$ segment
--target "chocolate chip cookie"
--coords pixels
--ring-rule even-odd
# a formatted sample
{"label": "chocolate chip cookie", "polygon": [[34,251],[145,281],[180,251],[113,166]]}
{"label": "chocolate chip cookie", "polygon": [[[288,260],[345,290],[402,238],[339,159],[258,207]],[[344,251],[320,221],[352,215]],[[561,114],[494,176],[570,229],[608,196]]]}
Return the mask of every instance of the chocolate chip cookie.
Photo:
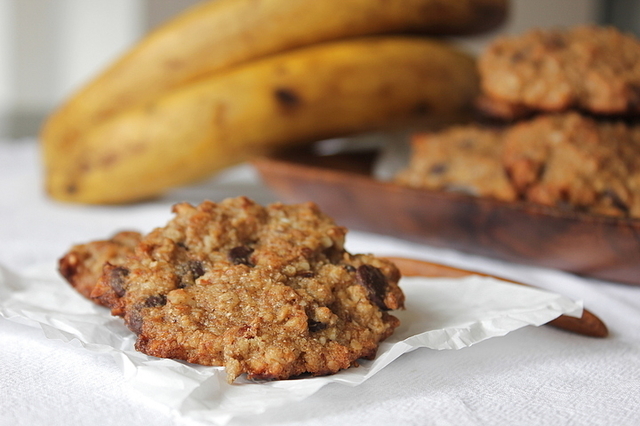
{"label": "chocolate chip cookie", "polygon": [[622,121],[602,121],[573,112],[560,114],[542,115],[532,119],[515,123],[500,130],[474,125],[459,127],[432,134],[416,135],[411,161],[407,169],[398,174],[395,181],[399,184],[430,189],[463,191],[473,195],[508,201],[520,200],[569,210],[623,217],[640,217],[640,126],[627,124]]}
{"label": "chocolate chip cookie", "polygon": [[402,185],[428,189],[461,192],[476,196],[489,197],[509,201],[516,201],[517,195],[502,164],[503,130],[474,125],[454,127],[438,133],[425,133],[414,136],[412,140],[412,153],[409,166],[395,177],[395,182]]}
{"label": "chocolate chip cookie", "polygon": [[568,209],[582,210],[606,215],[640,217],[640,127],[628,125],[622,122],[602,122],[575,112],[541,117],[515,125],[505,134],[503,157],[504,165],[517,191],[528,201]]}
{"label": "chocolate chip cookie", "polygon": [[126,324],[137,336],[136,349],[149,355],[183,360],[199,364],[225,367],[229,383],[245,372],[250,379],[284,379],[305,374],[316,375],[330,374],[357,364],[357,359],[374,357],[380,342],[391,334],[400,322],[388,311],[403,308],[404,296],[397,283],[400,277],[398,269],[388,261],[364,254],[353,255],[344,250],[346,229],[337,225],[314,204],[287,205],[276,203],[263,207],[244,197],[238,197],[217,203],[206,201],[196,207],[185,203],[174,205],[175,216],[167,225],[144,236],[124,262],[108,262],[91,295],[94,300],[109,307],[114,315],[122,316]]}
{"label": "chocolate chip cookie", "polygon": [[479,66],[482,91],[487,98],[482,102],[483,108],[497,115],[525,116],[527,110],[558,112],[573,108],[596,114],[623,114],[638,115],[640,111],[640,40],[611,27],[581,26],[570,29],[539,29],[517,36],[505,36],[496,39],[480,57]]}

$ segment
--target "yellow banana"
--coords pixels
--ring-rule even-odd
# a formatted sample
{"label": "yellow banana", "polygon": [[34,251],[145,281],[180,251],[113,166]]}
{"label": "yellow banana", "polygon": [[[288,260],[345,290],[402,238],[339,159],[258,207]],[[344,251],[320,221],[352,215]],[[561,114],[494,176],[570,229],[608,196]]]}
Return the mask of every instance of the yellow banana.
{"label": "yellow banana", "polygon": [[210,0],[195,6],[151,33],[127,54],[83,88],[53,114],[46,123],[41,134],[46,164],[62,160],[59,151],[66,151],[81,134],[98,123],[126,108],[151,99],[184,83],[242,63],[290,49],[320,42],[364,35],[395,33],[462,34],[484,31],[498,25],[505,17],[508,0],[294,0]]}
{"label": "yellow banana", "polygon": [[166,189],[205,177],[220,169],[279,146],[389,127],[418,119],[455,120],[479,92],[474,59],[439,41],[409,37],[372,37],[316,45],[273,56],[185,85],[143,105],[131,108],[91,129],[69,151],[58,154],[67,160],[51,163],[48,172],[48,188],[51,195],[60,200],[90,203],[115,203],[133,201],[160,194]]}

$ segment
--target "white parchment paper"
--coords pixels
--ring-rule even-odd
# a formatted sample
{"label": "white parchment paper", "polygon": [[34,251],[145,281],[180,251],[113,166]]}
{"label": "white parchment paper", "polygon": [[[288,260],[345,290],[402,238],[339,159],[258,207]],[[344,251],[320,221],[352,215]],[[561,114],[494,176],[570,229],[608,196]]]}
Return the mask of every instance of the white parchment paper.
{"label": "white parchment paper", "polygon": [[376,358],[331,376],[256,383],[240,378],[232,385],[227,384],[223,368],[199,366],[172,360],[149,357],[134,350],[135,337],[123,324],[121,319],[112,317],[107,309],[96,305],[80,296],[57,275],[54,265],[44,265],[20,276],[0,266],[0,314],[9,319],[42,328],[47,338],[79,343],[88,350],[113,355],[131,385],[146,395],[173,408],[186,417],[223,425],[235,416],[261,413],[268,409],[308,398],[326,384],[335,383],[357,386],[405,353],[421,348],[441,350],[458,350],[493,337],[501,336],[527,325],[540,326],[563,314],[581,317],[583,304],[553,293],[484,277],[472,276],[461,279],[436,278],[402,278],[401,286],[406,295],[406,310],[393,312],[401,321],[401,325],[390,338],[381,344]]}

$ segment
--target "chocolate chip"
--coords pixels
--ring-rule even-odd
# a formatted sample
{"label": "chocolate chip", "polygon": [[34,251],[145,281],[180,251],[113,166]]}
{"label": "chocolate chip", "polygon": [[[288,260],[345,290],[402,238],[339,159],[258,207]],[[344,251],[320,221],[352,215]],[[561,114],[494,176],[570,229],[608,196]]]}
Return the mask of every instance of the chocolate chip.
{"label": "chocolate chip", "polygon": [[444,174],[447,170],[448,169],[448,165],[444,163],[435,163],[429,170],[429,174],[436,175],[440,175]]}
{"label": "chocolate chip", "polygon": [[522,51],[517,51],[513,53],[510,58],[509,58],[512,63],[517,63],[523,61],[526,57],[526,53]]}
{"label": "chocolate chip", "polygon": [[343,265],[343,266],[346,271],[351,273],[356,272],[356,268],[354,266],[347,264]]}
{"label": "chocolate chip", "polygon": [[308,328],[310,332],[317,332],[323,330],[327,328],[327,324],[322,322],[317,321],[312,319],[308,319]]}
{"label": "chocolate chip", "polygon": [[631,110],[636,111],[640,108],[640,87],[636,84],[630,84],[627,86],[628,94],[628,106]]}
{"label": "chocolate chip", "polygon": [[552,34],[545,40],[544,41],[544,45],[550,49],[554,50],[561,49],[566,47],[566,43],[565,41],[560,35]]}
{"label": "chocolate chip", "polygon": [[343,251],[339,248],[332,244],[331,246],[322,250],[322,253],[330,263],[334,265],[341,264],[343,260]]}
{"label": "chocolate chip", "polygon": [[128,328],[138,336],[142,331],[143,323],[143,319],[138,309],[134,309],[129,312],[129,314],[125,317],[125,321]]}
{"label": "chocolate chip", "polygon": [[611,189],[606,189],[602,194],[602,196],[609,199],[614,207],[620,210],[625,213],[629,213],[629,207],[616,192]]}
{"label": "chocolate chip", "polygon": [[125,277],[129,274],[129,270],[123,267],[118,266],[110,269],[109,274],[109,284],[119,298],[125,295],[126,291],[124,287],[124,283]]}
{"label": "chocolate chip", "polygon": [[205,271],[203,262],[198,260],[189,260],[188,265],[189,269],[193,276],[194,280],[200,277],[205,274]]}
{"label": "chocolate chip", "polygon": [[251,248],[246,246],[237,246],[229,251],[228,256],[229,261],[236,265],[243,264],[249,266],[254,266],[250,260],[250,255],[255,251]]}
{"label": "chocolate chip", "polygon": [[147,298],[144,303],[144,306],[149,308],[153,307],[157,307],[166,305],[167,299],[165,295],[154,295],[147,297]]}
{"label": "chocolate chip", "polygon": [[185,288],[193,284],[200,277],[205,274],[204,265],[202,261],[191,259],[178,265],[177,270],[177,275],[179,279],[177,286],[179,288]]}
{"label": "chocolate chip", "polygon": [[80,262],[77,255],[71,253],[59,259],[59,267],[58,269],[60,273],[69,283],[73,283],[73,278],[78,272],[79,264]]}
{"label": "chocolate chip", "polygon": [[368,293],[369,300],[383,310],[389,310],[384,303],[384,299],[386,288],[388,284],[385,276],[379,269],[373,266],[364,264],[358,267],[356,273],[357,282],[366,289]]}
{"label": "chocolate chip", "polygon": [[545,176],[547,169],[547,164],[545,163],[543,163],[539,165],[537,171],[537,179],[540,180],[541,180],[543,176]]}

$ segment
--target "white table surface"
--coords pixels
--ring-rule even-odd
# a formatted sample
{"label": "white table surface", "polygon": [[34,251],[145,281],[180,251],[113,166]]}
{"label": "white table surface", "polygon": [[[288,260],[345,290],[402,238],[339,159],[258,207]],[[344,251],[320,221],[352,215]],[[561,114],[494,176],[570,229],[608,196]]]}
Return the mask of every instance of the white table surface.
{"label": "white table surface", "polygon": [[[545,326],[528,327],[456,352],[422,349],[406,354],[360,386],[328,385],[308,399],[258,415],[237,417],[230,425],[331,425],[335,424],[366,425],[404,424],[409,425],[635,425],[640,424],[640,287],[586,279],[558,271],[516,265],[359,232],[349,232],[346,245],[350,251],[415,257],[494,274],[539,286],[584,301],[585,307],[603,319],[611,332],[607,339],[587,338]],[[88,351],[76,344],[47,339],[42,330],[0,318],[0,425],[126,425],[130,424],[187,425],[197,424],[130,387],[112,357]],[[73,244],[106,237],[123,228],[149,231],[170,219],[170,206],[177,201],[199,202],[206,198],[217,200],[230,196],[246,195],[264,204],[276,198],[261,186],[250,166],[242,166],[200,185],[177,190],[154,202],[118,207],[101,207],[60,204],[45,197],[38,147],[34,140],[0,141],[0,264],[19,273],[38,265],[52,263]]]}

